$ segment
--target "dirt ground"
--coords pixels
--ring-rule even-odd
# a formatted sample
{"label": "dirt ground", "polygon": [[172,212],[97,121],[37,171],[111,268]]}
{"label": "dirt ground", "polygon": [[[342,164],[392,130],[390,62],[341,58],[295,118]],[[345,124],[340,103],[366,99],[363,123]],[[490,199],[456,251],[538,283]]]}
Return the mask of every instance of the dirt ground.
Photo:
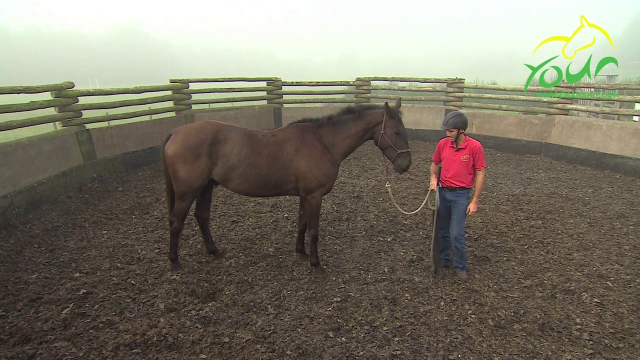
{"label": "dirt ground", "polygon": [[323,279],[310,275],[309,265],[294,255],[298,198],[246,198],[220,188],[214,191],[212,233],[225,258],[218,260],[207,255],[193,216],[188,218],[180,248],[182,270],[172,272],[167,257],[169,236],[160,169],[155,165],[126,176],[98,177],[79,192],[63,196],[54,206],[46,206],[0,231],[0,359],[129,359],[356,359],[410,358],[609,359],[636,358],[640,352],[640,253],[638,204],[640,180],[531,156],[516,156],[486,149],[488,172],[478,214],[468,219],[469,283],[460,283],[450,269],[442,281],[430,277],[430,212],[427,208],[415,215],[403,215],[393,206],[384,184],[389,181],[398,203],[407,211],[417,209],[427,192],[429,159],[436,144],[412,141],[413,163],[410,173],[385,178],[380,155],[371,142],[364,145],[345,161],[333,192],[324,199],[321,217],[319,255],[328,275]]}

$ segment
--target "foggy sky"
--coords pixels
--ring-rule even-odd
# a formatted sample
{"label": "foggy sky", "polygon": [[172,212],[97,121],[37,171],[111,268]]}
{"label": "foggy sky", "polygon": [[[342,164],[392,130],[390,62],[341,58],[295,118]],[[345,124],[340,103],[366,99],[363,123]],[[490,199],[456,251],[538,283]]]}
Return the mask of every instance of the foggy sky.
{"label": "foggy sky", "polygon": [[[640,13],[640,2],[636,0],[611,1],[593,0],[569,1],[437,1],[283,0],[261,3],[257,1],[101,1],[25,1],[0,0],[0,85],[28,85],[72,80],[79,88],[89,87],[88,78],[98,79],[101,87],[108,87],[166,83],[169,78],[190,77],[278,76],[286,80],[351,80],[359,76],[463,77],[469,80],[479,79],[506,84],[523,84],[530,72],[524,63],[535,65],[561,51],[562,43],[549,44],[532,54],[539,41],[554,35],[570,36],[579,24],[581,15],[605,29],[613,39],[616,49],[610,49],[611,55],[630,50],[622,46],[640,48],[638,42],[622,41],[621,37],[634,15]],[[597,34],[597,48],[606,53],[606,38]],[[632,56],[619,64],[621,72]],[[627,69],[640,69],[632,63]]]}

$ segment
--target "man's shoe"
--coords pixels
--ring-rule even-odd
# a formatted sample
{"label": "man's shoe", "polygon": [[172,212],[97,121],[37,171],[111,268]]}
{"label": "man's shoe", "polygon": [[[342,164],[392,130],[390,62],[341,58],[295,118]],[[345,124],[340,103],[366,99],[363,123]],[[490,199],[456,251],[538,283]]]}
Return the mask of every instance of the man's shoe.
{"label": "man's shoe", "polygon": [[458,271],[457,269],[457,275],[461,282],[467,282],[468,278],[467,272],[465,271]]}

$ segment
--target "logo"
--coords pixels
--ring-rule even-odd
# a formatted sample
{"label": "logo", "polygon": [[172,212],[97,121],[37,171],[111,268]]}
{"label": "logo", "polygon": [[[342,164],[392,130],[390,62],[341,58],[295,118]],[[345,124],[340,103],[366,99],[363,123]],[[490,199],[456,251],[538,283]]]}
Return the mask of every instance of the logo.
{"label": "logo", "polygon": [[[613,42],[606,30],[596,24],[589,22],[585,16],[581,14],[580,23],[571,36],[552,36],[544,40],[537,45],[533,52],[533,56],[539,48],[544,45],[553,42],[563,42],[562,55],[564,59],[571,60],[575,58],[578,53],[592,47],[596,42],[596,37],[594,34],[590,42],[576,37],[582,31],[588,32],[590,30],[596,34],[604,36],[610,44],[613,50],[615,50]],[[583,79],[585,75],[592,80],[591,67],[591,63],[593,54],[591,54],[581,70],[575,74],[570,71],[571,61],[567,66],[565,72],[558,66],[554,65],[541,72],[539,78],[540,85],[545,88],[551,88],[560,84],[565,78],[568,83],[573,84]],[[526,64],[524,65],[532,71],[526,82],[524,92],[526,93],[530,83],[536,74],[551,62],[561,55],[556,55],[544,61],[537,66]],[[618,68],[618,60],[612,56],[608,56],[599,60],[595,69],[594,76],[597,76],[604,67],[609,64],[614,64]],[[545,80],[545,76],[550,69],[553,69],[558,77],[553,82],[549,83]]]}
{"label": "logo", "polygon": [[461,160],[461,161],[465,161],[465,162],[469,160],[469,155],[462,155]]}

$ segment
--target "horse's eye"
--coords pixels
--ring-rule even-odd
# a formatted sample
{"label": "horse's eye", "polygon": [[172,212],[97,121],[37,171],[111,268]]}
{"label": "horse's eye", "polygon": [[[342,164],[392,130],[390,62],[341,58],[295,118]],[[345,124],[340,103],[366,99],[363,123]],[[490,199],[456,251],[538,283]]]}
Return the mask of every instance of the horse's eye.
{"label": "horse's eye", "polygon": [[399,135],[400,133],[399,129],[395,129],[394,132],[395,135]]}

